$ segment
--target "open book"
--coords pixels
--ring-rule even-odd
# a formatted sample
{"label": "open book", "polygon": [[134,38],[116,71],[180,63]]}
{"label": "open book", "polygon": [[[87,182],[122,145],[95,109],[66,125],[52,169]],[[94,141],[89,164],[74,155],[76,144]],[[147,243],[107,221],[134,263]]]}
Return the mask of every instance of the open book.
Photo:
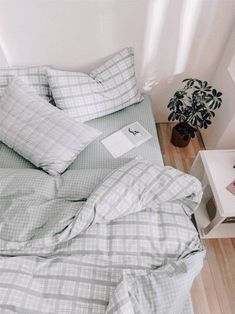
{"label": "open book", "polygon": [[102,143],[106,148],[112,155],[115,158],[117,158],[134,148],[142,144],[151,138],[152,138],[152,135],[138,122],[134,122],[126,126],[102,140]]}

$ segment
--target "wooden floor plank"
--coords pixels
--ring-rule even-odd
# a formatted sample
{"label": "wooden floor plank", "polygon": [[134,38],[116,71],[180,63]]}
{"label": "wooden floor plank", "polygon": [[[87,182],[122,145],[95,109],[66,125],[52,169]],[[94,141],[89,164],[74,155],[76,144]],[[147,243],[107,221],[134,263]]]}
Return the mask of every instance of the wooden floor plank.
{"label": "wooden floor plank", "polygon": [[198,291],[200,291],[200,302],[195,302],[197,303],[193,304],[194,309],[194,313],[200,313],[207,314],[211,314],[210,308],[209,305],[209,301],[206,294],[205,287],[202,274],[199,274],[194,282],[191,294],[193,295],[197,294],[198,296]]}
{"label": "wooden floor plank", "polygon": [[[194,282],[192,289],[192,299],[195,314],[235,314],[235,239],[216,239],[208,240],[202,240],[207,249],[207,254],[202,272],[197,277]],[[199,150],[205,150],[200,133],[198,133],[196,137],[190,141],[190,144],[184,148],[178,148],[173,146],[170,141],[172,128],[175,125],[171,123],[163,123],[157,124],[157,128],[164,164],[175,167],[186,172],[189,172],[194,159]]]}

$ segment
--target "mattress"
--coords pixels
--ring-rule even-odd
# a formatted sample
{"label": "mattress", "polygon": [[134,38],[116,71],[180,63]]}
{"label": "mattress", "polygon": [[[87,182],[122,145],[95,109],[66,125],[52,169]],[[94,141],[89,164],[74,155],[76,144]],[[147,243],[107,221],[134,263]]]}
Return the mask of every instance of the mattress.
{"label": "mattress", "polygon": [[[163,162],[160,148],[154,119],[151,106],[151,99],[146,95],[141,103],[133,105],[110,115],[87,122],[87,124],[102,131],[102,135],[95,141],[88,146],[77,158],[68,169],[72,170],[79,169],[114,169],[124,164],[136,156],[140,156],[153,162],[163,165]],[[105,148],[101,142],[102,139],[123,127],[135,121],[137,121],[145,127],[153,136],[149,141],[130,151],[119,158],[115,159]],[[35,166],[2,143],[0,141],[0,168],[35,168]]]}

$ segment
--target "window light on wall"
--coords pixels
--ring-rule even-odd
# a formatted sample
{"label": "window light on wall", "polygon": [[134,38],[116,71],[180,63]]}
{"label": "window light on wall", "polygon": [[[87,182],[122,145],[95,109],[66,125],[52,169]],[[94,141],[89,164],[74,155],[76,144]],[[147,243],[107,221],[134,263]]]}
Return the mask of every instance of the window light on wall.
{"label": "window light on wall", "polygon": [[235,81],[235,53],[228,67],[228,71],[234,81]]}
{"label": "window light on wall", "polygon": [[2,67],[7,66],[8,66],[8,63],[5,55],[2,48],[1,47],[0,45],[0,66],[4,66]]}

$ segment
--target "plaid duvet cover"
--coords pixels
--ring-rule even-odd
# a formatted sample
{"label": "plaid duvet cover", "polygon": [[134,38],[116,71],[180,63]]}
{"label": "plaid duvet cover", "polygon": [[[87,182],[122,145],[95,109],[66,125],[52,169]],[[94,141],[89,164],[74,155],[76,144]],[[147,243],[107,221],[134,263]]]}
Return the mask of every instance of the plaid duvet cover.
{"label": "plaid duvet cover", "polygon": [[185,314],[190,312],[186,306],[194,277],[199,273],[203,263],[204,251],[190,217],[200,201],[202,193],[200,184],[196,178],[169,167],[160,167],[148,161],[137,158],[111,173],[101,182],[97,179],[97,186],[90,184],[89,171],[86,176],[79,176],[79,170],[68,171],[61,176],[52,177],[42,171],[29,169],[0,169],[0,313],[48,314],[53,313],[124,313],[150,313]]}

